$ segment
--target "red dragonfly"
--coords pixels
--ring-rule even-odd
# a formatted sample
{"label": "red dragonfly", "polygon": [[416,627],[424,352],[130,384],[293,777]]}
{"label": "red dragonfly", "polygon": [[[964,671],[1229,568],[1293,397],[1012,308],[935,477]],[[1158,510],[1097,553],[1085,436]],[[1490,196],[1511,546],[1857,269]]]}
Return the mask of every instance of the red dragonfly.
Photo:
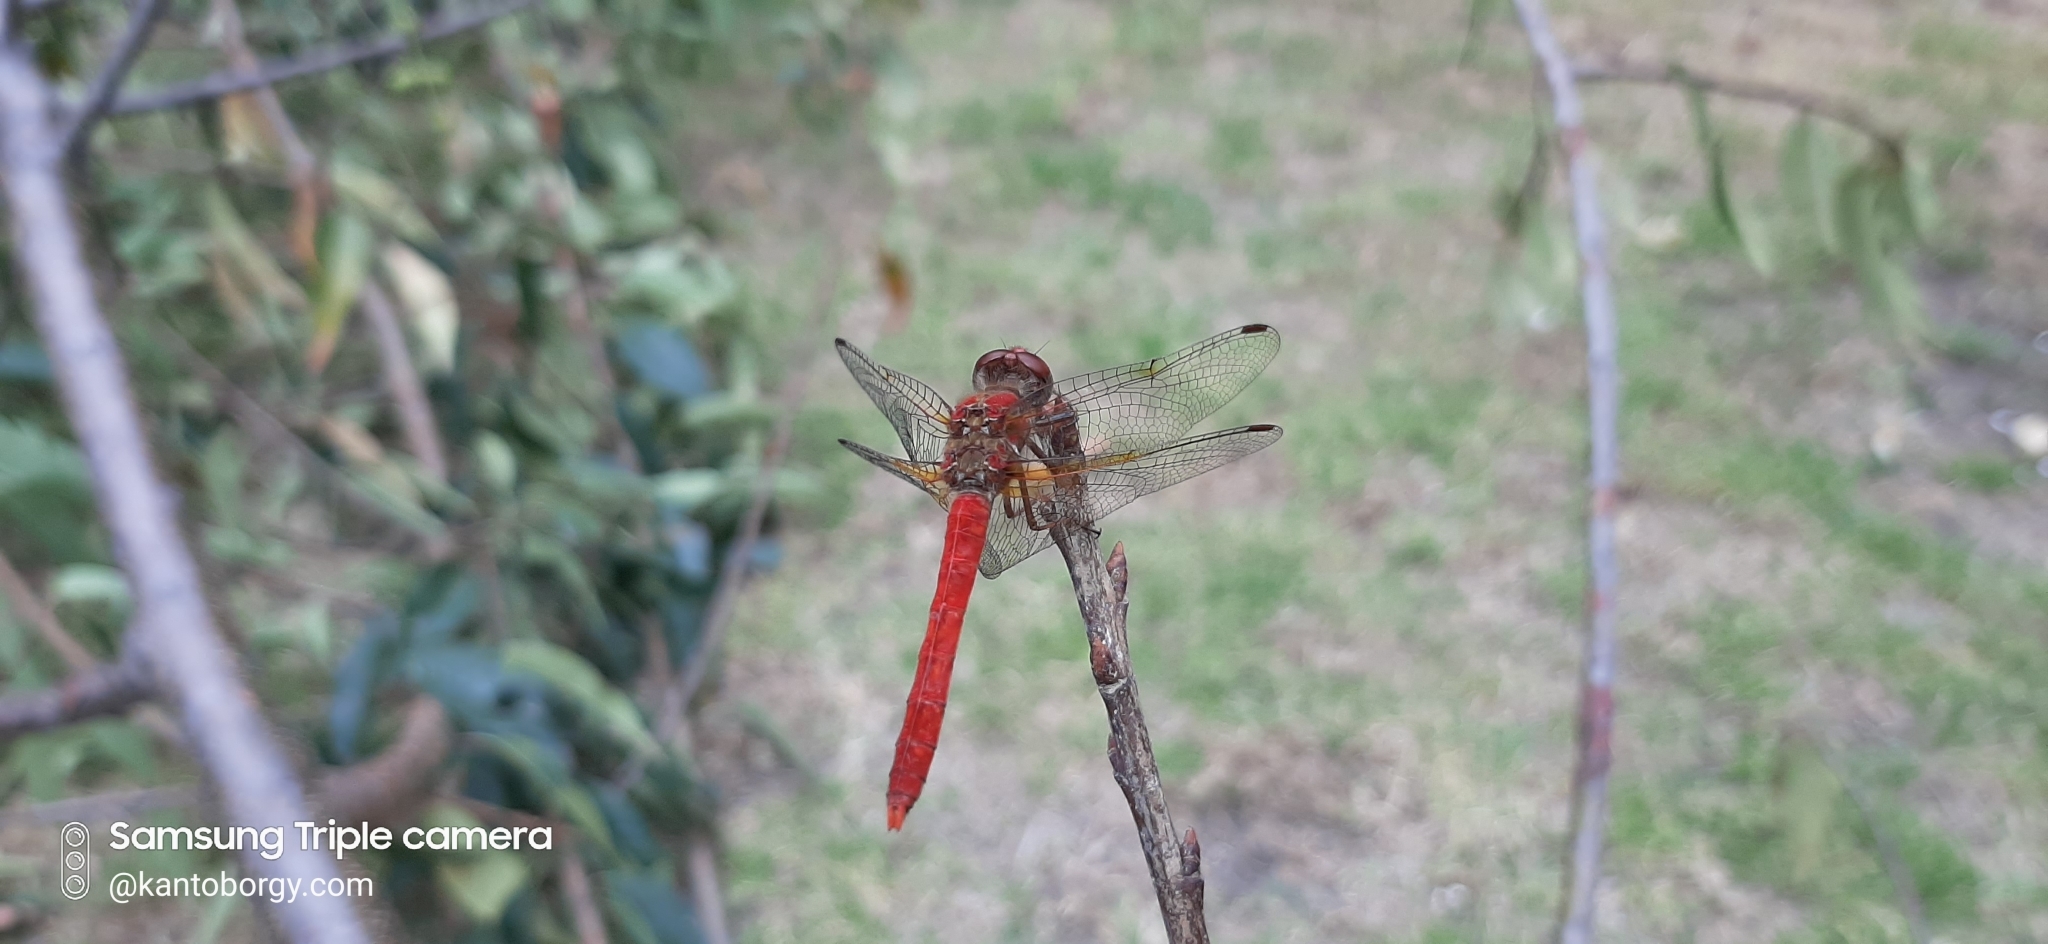
{"label": "red dragonfly", "polygon": [[1252,324],[1228,331],[1163,357],[1053,382],[1047,363],[1023,347],[992,351],[975,362],[972,394],[955,406],[918,380],[877,364],[842,338],[836,342],[841,359],[898,433],[909,458],[894,458],[844,439],[840,443],[863,458],[924,490],[948,511],[945,542],[933,604],[890,774],[887,827],[897,831],[923,788],[936,749],[964,615],[978,571],[991,579],[1050,545],[1057,527],[1086,529],[1129,502],[1261,450],[1282,437],[1280,426],[1261,424],[1180,438],[1253,381],[1279,350],[1280,334],[1268,325]]}

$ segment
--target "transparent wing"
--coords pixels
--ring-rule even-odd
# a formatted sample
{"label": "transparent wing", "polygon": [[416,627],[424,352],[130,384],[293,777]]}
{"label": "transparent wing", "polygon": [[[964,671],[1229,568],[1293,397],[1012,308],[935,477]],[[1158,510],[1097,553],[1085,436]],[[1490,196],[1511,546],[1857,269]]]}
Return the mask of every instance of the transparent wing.
{"label": "transparent wing", "polygon": [[1280,334],[1268,325],[1254,324],[1233,329],[1161,358],[1066,378],[1055,385],[1055,392],[1076,417],[1082,450],[1088,454],[1150,453],[1175,442],[1195,425],[1238,394],[1258,376],[1280,349]]}
{"label": "transparent wing", "polygon": [[[1079,520],[1092,524],[1136,499],[1204,473],[1261,450],[1280,439],[1283,432],[1279,426],[1260,424],[1202,435],[1145,453],[1090,457],[1066,464],[1065,468],[1055,465],[1016,480],[1009,500],[996,502],[980,567],[982,575],[992,578],[1051,544],[1050,530],[1033,530],[1023,511],[1026,503],[1032,503],[1030,517],[1042,525],[1061,515],[1072,515],[1077,504]],[[1067,485],[1078,479],[1080,483],[1078,499]]]}
{"label": "transparent wing", "polygon": [[837,339],[836,346],[840,357],[859,384],[896,430],[908,456],[916,462],[938,462],[943,455],[952,408],[948,401],[929,386],[907,375],[876,363],[844,339]]}
{"label": "transparent wing", "polygon": [[935,463],[913,461],[891,457],[849,440],[840,439],[841,445],[872,464],[920,488],[932,496],[943,508],[947,505],[947,489],[942,480],[939,466]]}

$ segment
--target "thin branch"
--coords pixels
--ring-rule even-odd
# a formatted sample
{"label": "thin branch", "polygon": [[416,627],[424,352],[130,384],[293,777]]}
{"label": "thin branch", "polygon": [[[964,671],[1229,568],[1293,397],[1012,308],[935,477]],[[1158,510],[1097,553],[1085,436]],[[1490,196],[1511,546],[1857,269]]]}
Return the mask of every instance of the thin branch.
{"label": "thin branch", "polygon": [[1514,0],[1514,5],[1550,90],[1560,151],[1565,160],[1579,260],[1587,346],[1591,497],[1588,526],[1588,622],[1579,711],[1578,756],[1574,775],[1573,828],[1559,936],[1560,944],[1591,944],[1595,935],[1595,914],[1606,823],[1613,720],[1613,687],[1616,669],[1616,599],[1619,583],[1615,531],[1619,470],[1619,409],[1618,326],[1611,283],[1605,224],[1598,202],[1598,163],[1589,148],[1571,62],[1552,33],[1541,0]]}
{"label": "thin branch", "polygon": [[136,658],[117,663],[102,665],[75,673],[55,687],[0,697],[0,747],[22,735],[95,718],[121,713],[151,697],[152,689],[147,672]]}
{"label": "thin branch", "polygon": [[414,35],[395,35],[338,45],[286,59],[261,63],[254,73],[231,68],[189,83],[119,97],[108,110],[108,114],[119,115],[181,107],[363,62],[400,55],[416,44],[434,41],[480,27],[496,19],[534,7],[538,0],[516,0],[461,13],[443,13],[426,19]]}
{"label": "thin branch", "polygon": [[[318,162],[290,120],[274,90],[267,83],[251,89],[259,108],[282,144],[289,177],[300,201],[317,193],[312,189],[318,174]],[[235,74],[246,77],[259,76],[262,72],[261,62],[247,43],[245,30],[235,0],[213,0],[209,11],[218,31],[218,44],[229,60],[230,68]]]}
{"label": "thin branch", "polygon": [[415,695],[409,704],[399,732],[390,745],[374,756],[356,764],[327,771],[318,781],[315,792],[323,812],[344,822],[388,822],[405,818],[431,795],[437,783],[441,767],[454,745],[454,730],[440,701],[428,695]]}
{"label": "thin branch", "polygon": [[572,918],[577,944],[608,944],[601,912],[596,904],[586,866],[574,846],[566,847],[559,865],[560,881],[564,899]]}
{"label": "thin branch", "polygon": [[1182,837],[1173,824],[1130,661],[1126,630],[1128,569],[1122,545],[1117,543],[1106,566],[1099,552],[1099,533],[1065,519],[1054,522],[1051,533],[1066,562],[1089,643],[1091,668],[1109,720],[1108,753],[1114,776],[1131,810],[1171,944],[1206,944],[1208,937],[1203,909],[1204,882],[1201,876],[1199,843],[1192,828]]}
{"label": "thin branch", "polygon": [[1904,135],[1879,121],[1858,106],[1816,93],[1749,80],[1702,73],[1678,62],[1663,64],[1580,64],[1571,68],[1571,76],[1580,82],[1674,85],[1732,98],[1782,105],[1834,121],[1888,145],[1895,145],[1903,141]]}
{"label": "thin branch", "polygon": [[69,156],[82,148],[94,124],[107,113],[129,72],[146,47],[156,25],[169,6],[168,0],[137,0],[122,38],[93,81],[82,103],[75,109],[58,136],[58,148]]}
{"label": "thin branch", "polygon": [[58,618],[4,554],[0,552],[0,591],[15,614],[32,625],[48,646],[58,654],[73,672],[85,672],[95,667],[98,660],[65,630]]}
{"label": "thin branch", "polygon": [[[685,711],[701,686],[728,629],[746,570],[774,492],[773,483],[792,436],[794,421],[806,394],[809,379],[820,371],[808,369],[790,375],[780,394],[775,428],[756,474],[751,499],[721,567],[718,581],[704,618],[702,634],[681,673],[666,692],[657,714],[657,735],[666,743],[673,739],[682,724]],[[820,328],[829,318],[841,275],[842,249],[835,240],[829,247],[813,300],[814,317]]]}
{"label": "thin branch", "polygon": [[699,918],[700,929],[705,944],[731,944],[732,939],[728,927],[719,877],[715,849],[709,837],[695,836],[688,840],[685,856],[693,899]]}
{"label": "thin branch", "polygon": [[[66,191],[59,133],[50,123],[53,92],[21,49],[0,49],[0,160],[19,276],[30,290],[35,319],[54,369],[64,405],[91,472],[99,511],[113,539],[116,560],[128,576],[140,620],[130,637],[180,717],[198,759],[220,791],[228,824],[265,827],[311,819],[303,787],[280,751],[213,619],[192,553],[179,529],[168,489],[159,478],[120,350],[97,301]],[[369,935],[346,899],[312,898],[272,912],[277,924],[293,944],[366,944]],[[273,861],[251,851],[241,857],[248,874],[301,884],[331,881],[339,874],[331,857],[294,850]]]}
{"label": "thin branch", "polygon": [[409,450],[433,479],[444,484],[448,478],[448,464],[435,416],[408,347],[405,330],[387,294],[374,278],[365,281],[359,297],[360,304],[378,346],[386,389],[393,399]]}

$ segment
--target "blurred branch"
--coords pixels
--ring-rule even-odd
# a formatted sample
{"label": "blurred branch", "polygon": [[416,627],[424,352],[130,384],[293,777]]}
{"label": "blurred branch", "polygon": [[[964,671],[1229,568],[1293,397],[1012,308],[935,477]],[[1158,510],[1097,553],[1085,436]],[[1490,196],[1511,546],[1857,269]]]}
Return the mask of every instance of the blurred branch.
{"label": "blurred branch", "polygon": [[1091,668],[1109,720],[1108,752],[1114,777],[1131,809],[1171,944],[1205,944],[1209,940],[1203,911],[1205,884],[1200,872],[1200,850],[1194,829],[1177,834],[1170,814],[1130,660],[1126,633],[1128,568],[1122,544],[1116,544],[1106,566],[1099,553],[1099,532],[1061,517],[1052,525],[1052,535],[1066,562],[1089,642]]}
{"label": "blurred branch", "polygon": [[398,417],[410,451],[434,480],[445,484],[448,479],[448,464],[437,421],[409,349],[404,328],[388,296],[375,278],[365,280],[358,300],[378,346],[385,385],[397,408]]}
{"label": "blurred branch", "polygon": [[1582,64],[1571,67],[1571,76],[1580,82],[1673,85],[1731,98],[1783,105],[1834,121],[1888,145],[1895,145],[1904,140],[1905,135],[1888,127],[1857,106],[1818,94],[1749,80],[1705,74],[1677,62],[1662,64]]}
{"label": "blurred branch", "polygon": [[705,944],[731,944],[719,878],[715,849],[709,837],[697,836],[687,841],[686,862],[694,904],[698,913],[700,928]]}
{"label": "blurred branch", "polygon": [[1552,96],[1553,118],[1570,189],[1587,343],[1588,396],[1591,436],[1587,614],[1589,619],[1579,708],[1578,755],[1574,778],[1573,826],[1564,907],[1558,936],[1561,944],[1591,944],[1606,822],[1616,659],[1616,599],[1619,577],[1615,546],[1615,519],[1618,502],[1619,408],[1618,328],[1611,282],[1604,220],[1598,202],[1597,163],[1589,148],[1571,62],[1552,33],[1541,0],[1514,0],[1514,5]]}
{"label": "blurred branch", "polygon": [[[282,146],[289,177],[295,192],[295,215],[300,225],[309,225],[308,215],[317,213],[317,191],[313,188],[318,176],[318,162],[284,110],[281,101],[267,82],[249,89]],[[261,75],[262,69],[260,61],[248,45],[242,21],[234,0],[211,0],[209,11],[217,31],[217,43],[228,58],[231,70],[237,75],[247,77]],[[310,242],[303,235],[296,242]]]}
{"label": "blurred branch", "polygon": [[107,113],[130,70],[145,49],[157,23],[170,5],[168,0],[137,0],[123,36],[91,84],[85,98],[72,114],[59,134],[58,147],[69,156],[81,150],[94,124]]}
{"label": "blurred branch", "polygon": [[[213,619],[194,558],[180,531],[167,487],[159,480],[120,350],[96,299],[63,179],[60,129],[52,125],[53,91],[21,48],[0,48],[0,179],[4,182],[19,278],[29,289],[35,320],[55,373],[65,409],[91,470],[99,512],[113,538],[116,560],[128,576],[139,619],[130,639],[179,715],[198,760],[220,791],[228,824],[264,827],[310,819],[304,789],[275,742]],[[363,944],[369,937],[346,899],[315,898],[271,912],[278,926],[294,944]],[[254,876],[292,882],[327,881],[339,876],[332,858],[295,849],[276,860],[245,852],[241,864]]]}
{"label": "blurred branch", "polygon": [[353,765],[328,771],[318,781],[315,791],[323,812],[344,822],[386,822],[402,819],[434,791],[442,765],[454,745],[454,730],[441,703],[429,695],[415,695],[409,703],[399,733],[386,748],[373,757]]}
{"label": "blurred branch", "polygon": [[[686,709],[701,686],[730,623],[744,576],[774,492],[773,482],[791,439],[794,421],[804,399],[809,379],[819,371],[812,365],[789,376],[779,395],[775,426],[754,481],[750,502],[742,517],[738,531],[720,567],[719,578],[704,618],[702,635],[679,676],[670,684],[657,713],[656,735],[666,744],[675,738]],[[813,300],[814,320],[820,325],[829,320],[841,275],[843,249],[835,239],[829,246]]]}
{"label": "blurred branch", "polygon": [[130,658],[117,663],[100,665],[77,672],[55,687],[0,697],[0,747],[22,735],[94,718],[121,713],[150,697],[152,690],[147,672],[138,659]]}
{"label": "blurred branch", "polygon": [[514,0],[510,2],[458,13],[442,13],[425,19],[412,35],[394,35],[337,45],[286,59],[257,63],[253,70],[231,68],[192,82],[121,97],[113,102],[107,113],[117,115],[181,107],[367,61],[400,55],[418,43],[430,42],[474,29],[501,17],[521,12],[535,5],[539,0]]}
{"label": "blurred branch", "polygon": [[94,668],[99,661],[66,631],[54,613],[13,565],[4,553],[0,553],[0,591],[15,614],[32,625],[46,644],[57,653],[73,672],[83,672]]}
{"label": "blurred branch", "polygon": [[602,914],[595,902],[587,868],[572,844],[564,849],[559,865],[562,893],[572,918],[577,944],[607,944]]}

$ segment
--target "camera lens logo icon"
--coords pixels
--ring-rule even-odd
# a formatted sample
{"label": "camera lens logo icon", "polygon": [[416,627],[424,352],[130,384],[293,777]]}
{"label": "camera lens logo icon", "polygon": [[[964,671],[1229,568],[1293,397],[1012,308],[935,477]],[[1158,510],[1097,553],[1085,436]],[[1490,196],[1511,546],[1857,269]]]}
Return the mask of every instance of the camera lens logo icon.
{"label": "camera lens logo icon", "polygon": [[62,854],[60,876],[60,888],[66,899],[77,900],[84,898],[89,891],[90,857],[88,829],[81,823],[74,822],[65,825],[61,830]]}

